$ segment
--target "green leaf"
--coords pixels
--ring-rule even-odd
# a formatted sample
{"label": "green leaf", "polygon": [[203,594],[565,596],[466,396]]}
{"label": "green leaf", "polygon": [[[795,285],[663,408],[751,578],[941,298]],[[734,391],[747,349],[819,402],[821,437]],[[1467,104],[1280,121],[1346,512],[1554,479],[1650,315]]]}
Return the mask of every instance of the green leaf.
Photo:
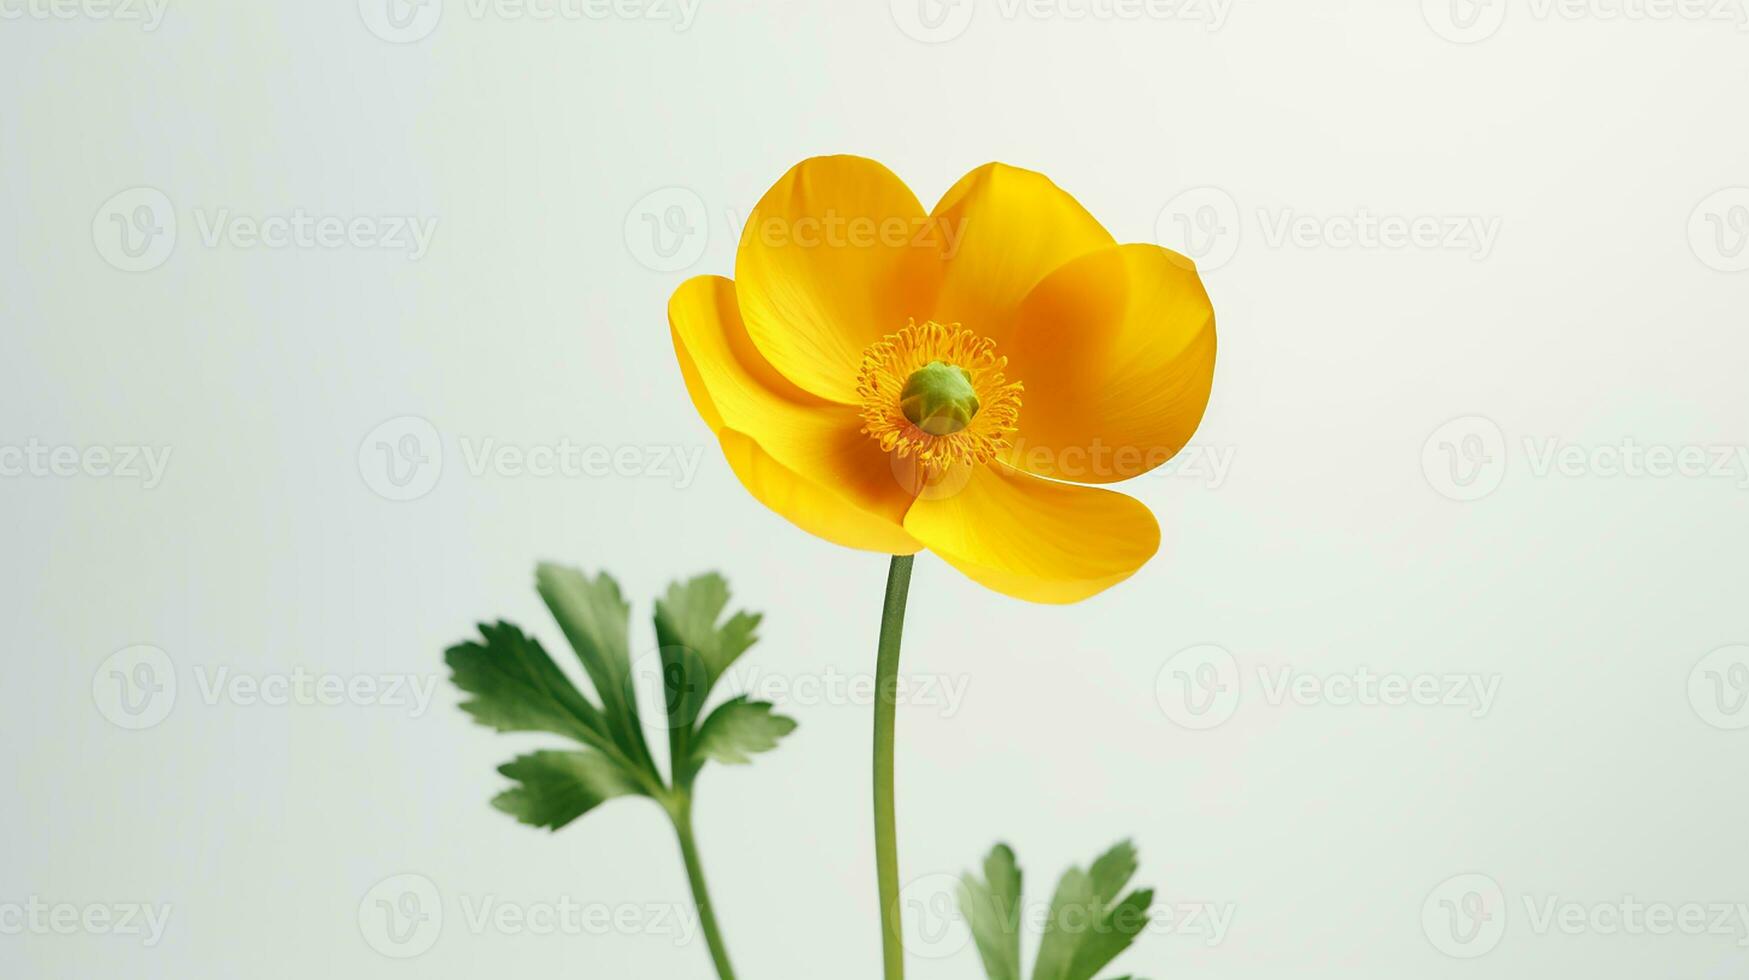
{"label": "green leaf", "polygon": [[1053,897],[1032,980],[1089,980],[1128,947],[1149,922],[1147,911],[1153,900],[1152,890],[1137,891],[1115,902],[1116,897],[1136,871],[1137,863],[1134,847],[1125,841],[1105,853],[1094,862],[1090,871],[1073,868],[1063,876]]}
{"label": "green leaf", "polygon": [[1128,948],[1150,922],[1148,911],[1153,903],[1154,893],[1152,889],[1142,889],[1131,893],[1109,909],[1101,925],[1085,938],[1074,958],[1068,975],[1071,980],[1091,980],[1102,969]]}
{"label": "green leaf", "polygon": [[599,710],[576,688],[537,641],[510,623],[500,622],[494,625],[482,624],[478,627],[484,642],[464,642],[446,650],[446,660],[457,688],[475,697],[460,706],[482,724],[503,732],[544,731],[564,735],[592,745],[606,744],[609,732]]}
{"label": "green leaf", "polygon": [[1049,912],[1034,969],[1034,980],[1067,980],[1074,956],[1087,929],[1086,920],[1088,909],[1095,905],[1091,880],[1085,871],[1073,868],[1061,878],[1051,901]]}
{"label": "green leaf", "polygon": [[[735,763],[747,762],[747,753],[772,748],[777,738],[793,729],[795,723],[769,715],[745,714],[746,709],[724,705],[694,733],[712,689],[731,664],[756,642],[755,631],[761,617],[743,611],[722,619],[730,597],[727,584],[721,576],[710,572],[672,585],[656,604],[654,622],[661,655],[665,707],[668,713],[670,753],[677,783],[688,783],[709,757]],[[699,741],[710,735],[709,744]]]}
{"label": "green leaf", "polygon": [[708,573],[669,587],[665,596],[656,602],[656,625],[659,643],[664,647],[683,647],[698,653],[707,672],[708,683],[713,685],[721,676],[756,640],[755,631],[762,617],[756,613],[738,612],[719,625],[719,620],[730,598],[726,581],[718,574]]}
{"label": "green leaf", "polygon": [[1022,980],[1020,950],[1022,875],[1013,852],[1006,844],[998,844],[985,859],[983,881],[970,872],[963,876],[959,894],[960,908],[972,932],[989,980]]}
{"label": "green leaf", "polygon": [[537,589],[585,668],[601,700],[611,736],[629,759],[655,770],[644,738],[633,685],[628,640],[629,607],[623,600],[617,583],[604,572],[592,580],[576,569],[544,563],[537,568]]}
{"label": "green leaf", "polygon": [[1102,902],[1108,904],[1112,902],[1127,882],[1133,877],[1139,865],[1137,852],[1131,841],[1122,841],[1096,859],[1090,870],[1090,876],[1095,896]]}
{"label": "green leaf", "polygon": [[494,806],[526,824],[557,830],[609,799],[627,795],[646,795],[634,777],[599,752],[591,751],[562,752],[541,751],[520,757],[500,767],[498,772],[518,782],[518,786],[500,794],[492,801]]}
{"label": "green leaf", "polygon": [[779,740],[796,729],[796,722],[789,718],[771,713],[775,707],[771,703],[751,701],[744,696],[727,701],[713,712],[700,727],[693,745],[693,771],[708,758],[727,764],[745,764],[751,762],[750,755],[774,749]]}
{"label": "green leaf", "polygon": [[706,760],[740,764],[769,749],[796,727],[793,720],[774,714],[772,705],[739,697],[724,704],[699,723],[710,690],[725,670],[754,643],[759,616],[742,612],[724,618],[729,589],[719,575],[705,575],[671,586],[655,610],[675,774],[668,785],[651,755],[642,729],[629,644],[629,608],[613,578],[603,573],[592,578],[573,568],[543,563],[537,568],[536,586],[595,687],[595,700],[580,690],[538,642],[510,623],[481,624],[481,640],[461,643],[445,652],[457,687],[473,696],[461,706],[479,722],[505,732],[546,731],[581,741],[587,751],[544,751],[520,757],[499,770],[518,784],[495,798],[494,805],[526,823],[558,829],[609,799],[633,793],[651,796],[673,811]]}

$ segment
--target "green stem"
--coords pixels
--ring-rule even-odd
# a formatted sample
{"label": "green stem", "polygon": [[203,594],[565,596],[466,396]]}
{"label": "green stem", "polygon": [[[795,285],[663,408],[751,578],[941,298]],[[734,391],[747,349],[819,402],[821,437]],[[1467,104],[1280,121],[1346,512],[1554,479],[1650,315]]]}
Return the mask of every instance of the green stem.
{"label": "green stem", "polygon": [[875,843],[882,929],[884,980],[904,980],[902,923],[899,914],[899,880],[894,784],[894,754],[898,675],[902,630],[914,556],[894,556],[890,565],[878,643],[874,737],[874,779]]}
{"label": "green stem", "polygon": [[690,793],[671,811],[694,901],[698,909],[701,927],[706,939],[714,966],[721,980],[736,980],[710,898],[692,827]]}

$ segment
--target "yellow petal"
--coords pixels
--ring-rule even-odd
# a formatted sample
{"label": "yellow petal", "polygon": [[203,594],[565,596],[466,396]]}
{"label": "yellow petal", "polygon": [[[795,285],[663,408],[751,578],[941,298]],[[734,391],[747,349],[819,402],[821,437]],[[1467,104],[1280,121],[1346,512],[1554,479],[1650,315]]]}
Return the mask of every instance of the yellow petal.
{"label": "yellow petal", "polygon": [[1149,510],[1137,500],[1111,491],[1050,482],[998,465],[978,467],[959,491],[933,500],[928,494],[918,499],[905,518],[905,530],[976,582],[1010,596],[1039,603],[1069,603],[1083,600],[1129,577],[1159,549],[1159,528]]}
{"label": "yellow petal", "polygon": [[1006,461],[1033,473],[1081,483],[1107,483],[1132,478],[1165,463],[1189,441],[1199,424],[1210,395],[1216,352],[1215,317],[1207,294],[1190,260],[1153,245],[1125,245],[1086,255],[1063,266],[1040,283],[1021,304],[1014,331],[1003,349],[1010,357],[1009,375],[1024,385],[1019,425]]}
{"label": "yellow petal", "polygon": [[936,274],[932,265],[908,263],[907,253],[932,251],[921,234],[928,220],[914,194],[897,177],[876,161],[850,156],[811,158],[791,169],[760,201],[747,221],[736,257],[736,279],[742,316],[751,340],[777,370],[803,389],[846,404],[856,403],[857,372],[863,349],[920,315]]}
{"label": "yellow petal", "polygon": [[891,554],[914,554],[923,546],[892,521],[854,507],[840,497],[778,463],[750,437],[726,428],[719,433],[719,441],[734,473],[757,500],[804,531],[845,547]]}
{"label": "yellow petal", "polygon": [[949,251],[942,264],[940,286],[931,310],[933,320],[958,324],[1002,343],[1016,308],[1032,287],[1052,271],[1077,256],[1114,245],[1112,237],[1077,201],[1041,174],[993,162],[967,174],[946,193],[930,215]]}
{"label": "yellow petal", "polygon": [[[807,529],[835,541],[870,539],[863,526],[868,520],[886,524],[890,541],[907,541],[899,524],[912,499],[887,455],[860,430],[862,423],[857,409],[820,398],[794,386],[761,358],[741,324],[733,281],[701,275],[682,284],[670,300],[669,316],[676,352],[688,390],[701,416],[729,449],[729,432],[751,442],[770,465],[736,445],[743,462],[730,455],[740,477],[760,499]],[[821,522],[834,513],[843,515],[844,533],[823,533]],[[808,486],[787,493],[776,488],[786,473]],[[807,525],[783,508],[804,508]]]}

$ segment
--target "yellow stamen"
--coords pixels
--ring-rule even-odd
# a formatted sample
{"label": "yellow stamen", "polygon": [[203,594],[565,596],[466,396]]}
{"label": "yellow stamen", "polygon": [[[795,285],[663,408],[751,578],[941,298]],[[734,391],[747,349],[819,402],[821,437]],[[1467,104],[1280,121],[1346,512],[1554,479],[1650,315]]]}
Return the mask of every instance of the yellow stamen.
{"label": "yellow stamen", "polygon": [[[1015,431],[1023,386],[1005,379],[1007,359],[996,354],[994,342],[956,325],[944,326],[931,320],[920,326],[914,322],[865,350],[856,388],[862,400],[863,430],[884,449],[902,458],[913,457],[935,474],[958,464],[987,463],[1009,445],[1008,436]],[[942,365],[961,370],[975,394],[971,416],[959,428],[933,435],[908,417],[902,403],[908,382],[920,371],[939,370]]]}

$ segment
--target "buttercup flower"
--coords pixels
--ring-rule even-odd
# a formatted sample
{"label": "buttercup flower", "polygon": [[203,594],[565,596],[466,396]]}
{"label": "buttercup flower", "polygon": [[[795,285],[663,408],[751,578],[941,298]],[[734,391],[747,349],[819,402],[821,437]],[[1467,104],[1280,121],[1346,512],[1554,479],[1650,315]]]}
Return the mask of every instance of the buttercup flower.
{"label": "buttercup flower", "polygon": [[929,213],[897,176],[871,159],[837,156],[804,160],[777,182],[752,212],[737,250],[735,279],[700,276],[679,286],[668,306],[673,339],[689,393],[740,480],[757,499],[804,530],[841,545],[899,556],[929,549],[982,585],[1025,600],[1055,603],[1077,602],[1129,577],[1159,549],[1159,525],[1141,502],[1098,486],[1139,476],[1171,459],[1192,437],[1209,399],[1216,348],[1213,308],[1190,260],[1154,245],[1121,245],[1075,200],[1039,173],[993,163],[965,175]]}

